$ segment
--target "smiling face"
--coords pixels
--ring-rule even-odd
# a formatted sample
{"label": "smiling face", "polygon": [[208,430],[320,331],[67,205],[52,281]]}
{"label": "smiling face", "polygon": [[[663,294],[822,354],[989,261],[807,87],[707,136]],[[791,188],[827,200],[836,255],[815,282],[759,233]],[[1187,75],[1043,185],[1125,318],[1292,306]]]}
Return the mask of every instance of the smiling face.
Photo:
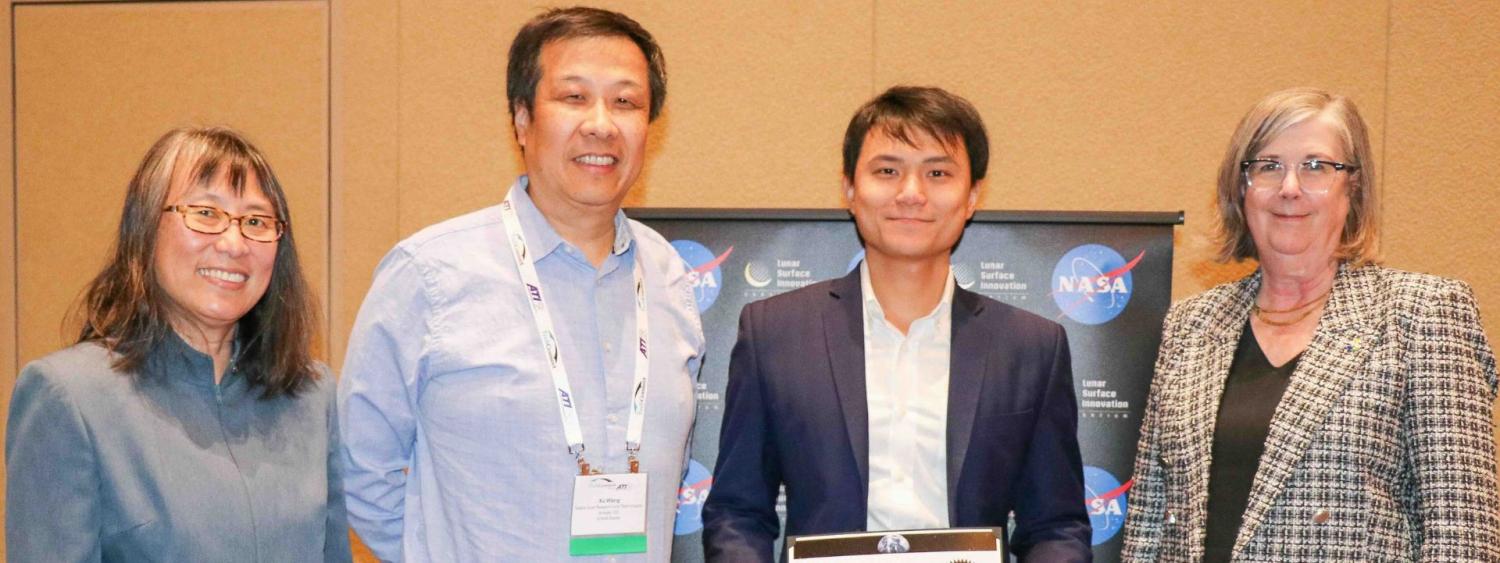
{"label": "smiling face", "polygon": [[[158,225],[153,269],[156,280],[166,297],[169,321],[179,332],[190,331],[205,333],[229,329],[252,309],[265,293],[272,276],[278,243],[250,241],[242,236],[237,223],[221,234],[203,234],[187,228],[180,213],[163,211]],[[200,205],[218,207],[233,216],[252,214],[276,216],[276,210],[261,188],[252,170],[245,179],[243,191],[236,196],[226,168],[219,170],[206,185],[193,185],[185,166],[174,173],[166,201],[168,205]]]}
{"label": "smiling face", "polygon": [[968,160],[961,139],[946,145],[925,132],[913,130],[910,134],[912,145],[890,136],[883,128],[876,127],[867,132],[852,178],[845,178],[844,187],[850,210],[865,244],[867,257],[877,260],[900,261],[938,261],[946,263],[966,224],[975,211],[979,185],[971,184]]}
{"label": "smiling face", "polygon": [[1265,145],[1253,158],[1278,160],[1286,164],[1289,171],[1278,189],[1247,189],[1244,198],[1246,222],[1261,259],[1289,257],[1320,262],[1334,260],[1349,213],[1350,201],[1350,179],[1347,173],[1337,173],[1332,186],[1326,193],[1319,195],[1308,194],[1301,189],[1296,167],[1306,160],[1315,159],[1350,162],[1335,126],[1326,116],[1317,116],[1291,127]]}
{"label": "smiling face", "polygon": [[648,128],[650,96],[647,62],[639,47],[626,37],[604,36],[563,39],[546,43],[540,54],[541,75],[531,108],[517,107],[514,119],[518,142],[522,146],[533,199],[543,211],[576,210],[600,210],[613,214],[642,169]]}

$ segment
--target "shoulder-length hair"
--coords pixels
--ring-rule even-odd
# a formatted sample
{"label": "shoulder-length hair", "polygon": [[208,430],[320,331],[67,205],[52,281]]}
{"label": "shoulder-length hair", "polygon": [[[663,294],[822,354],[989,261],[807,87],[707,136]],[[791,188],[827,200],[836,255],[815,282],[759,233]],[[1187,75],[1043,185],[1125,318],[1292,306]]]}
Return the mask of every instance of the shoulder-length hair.
{"label": "shoulder-length hair", "polygon": [[1345,158],[1359,168],[1349,176],[1350,205],[1335,256],[1356,265],[1378,262],[1380,221],[1376,170],[1366,124],[1352,100],[1316,88],[1294,88],[1272,93],[1255,105],[1241,120],[1230,141],[1219,171],[1217,189],[1219,261],[1224,262],[1258,258],[1257,250],[1248,227],[1244,211],[1244,198],[1247,186],[1240,162],[1252,158],[1276,137],[1300,123],[1322,116],[1330,118],[1340,139]]}
{"label": "shoulder-length hair", "polygon": [[179,128],[166,133],[149,149],[127,188],[125,203],[110,261],[88,285],[73,314],[80,327],[78,342],[100,342],[114,354],[113,368],[126,373],[140,373],[150,352],[171,335],[169,298],[157,281],[153,267],[158,229],[174,175],[182,181],[204,183],[224,172],[237,195],[246,188],[246,179],[253,175],[285,228],[278,244],[272,275],[264,295],[238,323],[236,335],[239,345],[237,369],[253,385],[262,385],[264,398],[295,394],[320,375],[311,356],[318,323],[317,307],[299,263],[291,219],[284,192],[263,154],[241,134],[228,128]]}

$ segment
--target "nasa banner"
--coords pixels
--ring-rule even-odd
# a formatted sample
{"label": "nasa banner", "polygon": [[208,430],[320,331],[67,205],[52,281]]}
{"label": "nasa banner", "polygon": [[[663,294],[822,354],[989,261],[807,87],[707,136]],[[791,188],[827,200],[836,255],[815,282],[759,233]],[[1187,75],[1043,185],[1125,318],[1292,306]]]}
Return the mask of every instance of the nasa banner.
{"label": "nasa banner", "polygon": [[[961,287],[1056,321],[1066,328],[1071,346],[1086,489],[1083,502],[1091,518],[1096,562],[1118,562],[1124,518],[1128,512],[1134,452],[1164,317],[1170,304],[1173,226],[1182,223],[1182,213],[1044,212],[986,212],[977,212],[952,257],[954,277]],[[707,341],[707,353],[697,387],[698,410],[688,470],[680,487],[672,561],[702,562],[701,509],[712,487],[729,361],[743,305],[848,273],[864,256],[849,214],[841,210],[702,210],[636,209],[626,213],[657,230],[672,243],[694,276],[695,294]]]}

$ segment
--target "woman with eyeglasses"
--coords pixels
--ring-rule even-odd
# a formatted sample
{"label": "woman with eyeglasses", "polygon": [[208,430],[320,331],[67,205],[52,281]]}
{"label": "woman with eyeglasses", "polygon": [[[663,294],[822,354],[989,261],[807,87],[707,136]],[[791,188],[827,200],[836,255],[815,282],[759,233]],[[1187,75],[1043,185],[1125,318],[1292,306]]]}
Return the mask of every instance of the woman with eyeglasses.
{"label": "woman with eyeglasses", "polygon": [[299,264],[285,196],[263,154],[233,130],[211,128],[172,130],[153,145],[130,182],[111,260],[87,287],[75,312],[81,328],[76,344],[26,365],[13,392],[6,443],[6,553],[10,561],[349,561],[350,551],[338,465],[332,376],[311,355],[317,325],[316,305]]}
{"label": "woman with eyeglasses", "polygon": [[1472,290],[1463,282],[1376,266],[1380,204],[1366,126],[1352,101],[1317,89],[1294,89],[1271,94],[1245,114],[1231,140],[1218,177],[1219,234],[1223,260],[1257,260],[1258,270],[1247,278],[1215,288],[1173,306],[1167,317],[1136,456],[1123,555],[1125,561],[1497,561],[1500,551],[1492,405],[1496,395],[1496,359],[1483,331]]}

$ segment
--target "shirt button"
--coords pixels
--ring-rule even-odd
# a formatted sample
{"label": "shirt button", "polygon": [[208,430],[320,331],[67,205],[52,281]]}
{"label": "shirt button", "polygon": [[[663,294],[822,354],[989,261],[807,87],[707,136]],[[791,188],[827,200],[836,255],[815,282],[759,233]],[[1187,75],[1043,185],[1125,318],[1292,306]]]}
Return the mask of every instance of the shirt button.
{"label": "shirt button", "polygon": [[611,414],[612,415],[608,415],[607,419],[609,423],[613,424],[617,424],[619,419],[617,415]]}
{"label": "shirt button", "polygon": [[612,345],[608,342],[602,342],[602,347],[605,353],[612,353]]}
{"label": "shirt button", "polygon": [[1325,509],[1320,509],[1322,510],[1317,511],[1312,518],[1312,522],[1319,524],[1323,524],[1327,522],[1331,517],[1329,512]]}

